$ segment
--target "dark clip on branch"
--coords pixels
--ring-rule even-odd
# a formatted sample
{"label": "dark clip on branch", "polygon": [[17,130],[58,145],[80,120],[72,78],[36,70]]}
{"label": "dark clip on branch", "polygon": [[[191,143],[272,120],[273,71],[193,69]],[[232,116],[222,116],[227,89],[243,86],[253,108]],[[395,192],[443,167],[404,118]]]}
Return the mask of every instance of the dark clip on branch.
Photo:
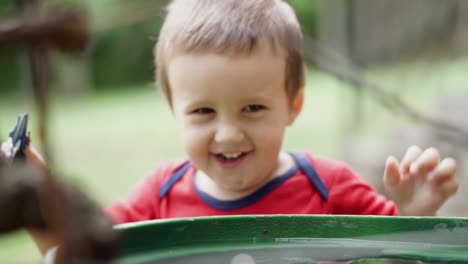
{"label": "dark clip on branch", "polygon": [[28,114],[24,113],[18,116],[16,127],[11,131],[9,135],[12,140],[12,153],[10,158],[13,162],[13,160],[25,160],[25,150],[28,145],[30,141],[29,134],[27,136],[27,132]]}

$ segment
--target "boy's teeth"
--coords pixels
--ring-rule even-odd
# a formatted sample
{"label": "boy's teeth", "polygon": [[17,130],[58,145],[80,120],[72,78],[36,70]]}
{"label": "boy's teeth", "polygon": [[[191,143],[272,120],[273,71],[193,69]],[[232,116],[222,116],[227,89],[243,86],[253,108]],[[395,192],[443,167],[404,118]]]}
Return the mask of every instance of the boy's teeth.
{"label": "boy's teeth", "polygon": [[240,152],[238,153],[230,153],[222,154],[224,158],[233,159],[238,158],[242,153]]}

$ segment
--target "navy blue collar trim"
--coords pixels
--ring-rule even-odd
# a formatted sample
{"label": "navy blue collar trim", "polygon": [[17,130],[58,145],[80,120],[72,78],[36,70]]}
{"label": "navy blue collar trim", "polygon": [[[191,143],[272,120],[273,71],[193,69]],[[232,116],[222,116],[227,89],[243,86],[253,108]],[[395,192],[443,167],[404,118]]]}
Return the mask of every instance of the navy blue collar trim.
{"label": "navy blue collar trim", "polygon": [[300,168],[296,165],[295,165],[283,174],[277,177],[261,188],[255,192],[245,197],[235,200],[226,201],[217,199],[211,196],[207,193],[200,190],[196,185],[193,176],[193,184],[194,188],[199,196],[205,203],[214,208],[222,210],[233,210],[242,208],[254,203],[258,201],[274,190],[284,182],[294,175]]}
{"label": "navy blue collar trim", "polygon": [[175,183],[176,183],[183,177],[186,172],[192,165],[190,161],[187,161],[178,167],[174,173],[161,185],[160,190],[159,198],[161,199],[168,194],[168,193]]}
{"label": "navy blue collar trim", "polygon": [[308,159],[307,156],[302,153],[298,152],[289,152],[298,165],[299,167],[309,179],[315,188],[319,193],[323,201],[328,201],[329,191],[325,184],[320,177],[315,169],[311,163]]}

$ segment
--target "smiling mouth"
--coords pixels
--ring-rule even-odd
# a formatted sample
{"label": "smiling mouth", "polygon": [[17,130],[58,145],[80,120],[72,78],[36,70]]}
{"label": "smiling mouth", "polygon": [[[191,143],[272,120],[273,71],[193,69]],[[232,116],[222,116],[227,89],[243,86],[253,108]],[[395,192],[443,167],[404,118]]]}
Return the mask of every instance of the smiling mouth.
{"label": "smiling mouth", "polygon": [[237,165],[238,164],[247,156],[248,152],[238,152],[234,153],[225,153],[215,154],[214,156],[216,157],[217,161],[221,163],[222,166],[228,167],[232,167]]}

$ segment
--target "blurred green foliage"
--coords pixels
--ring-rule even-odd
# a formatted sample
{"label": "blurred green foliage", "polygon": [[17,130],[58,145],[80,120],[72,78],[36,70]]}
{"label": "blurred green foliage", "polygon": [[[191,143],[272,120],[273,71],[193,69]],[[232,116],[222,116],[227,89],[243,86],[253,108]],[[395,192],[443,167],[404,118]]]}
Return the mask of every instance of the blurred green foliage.
{"label": "blurred green foliage", "polygon": [[0,1],[0,16],[3,16],[11,14],[15,7],[14,1],[12,0],[2,0],[4,1]]}
{"label": "blurred green foliage", "polygon": [[[16,87],[17,75],[17,71],[15,67],[11,65],[16,65],[17,61],[16,60],[16,53],[14,49],[8,49],[6,50],[0,51],[0,93],[7,93],[11,91],[12,87]],[[0,1],[0,17],[10,16],[13,12],[15,7],[13,0],[6,0],[8,1],[2,0],[4,1]]]}
{"label": "blurred green foliage", "polygon": [[12,49],[9,49],[5,51],[0,51],[0,93],[5,94],[12,93],[14,87],[17,87],[18,75],[17,63],[18,63],[16,50]]}
{"label": "blurred green foliage", "polygon": [[133,84],[141,84],[151,82],[154,78],[153,48],[157,33],[161,24],[161,19],[156,18],[142,24],[132,25],[103,32],[95,36],[95,45],[93,48],[93,66],[94,86],[102,88],[124,87]]}
{"label": "blurred green foliage", "polygon": [[316,0],[288,0],[287,2],[293,7],[298,17],[298,19],[302,27],[304,34],[314,37],[316,36],[317,28],[316,30],[317,20],[317,15],[318,11],[317,8]]}

